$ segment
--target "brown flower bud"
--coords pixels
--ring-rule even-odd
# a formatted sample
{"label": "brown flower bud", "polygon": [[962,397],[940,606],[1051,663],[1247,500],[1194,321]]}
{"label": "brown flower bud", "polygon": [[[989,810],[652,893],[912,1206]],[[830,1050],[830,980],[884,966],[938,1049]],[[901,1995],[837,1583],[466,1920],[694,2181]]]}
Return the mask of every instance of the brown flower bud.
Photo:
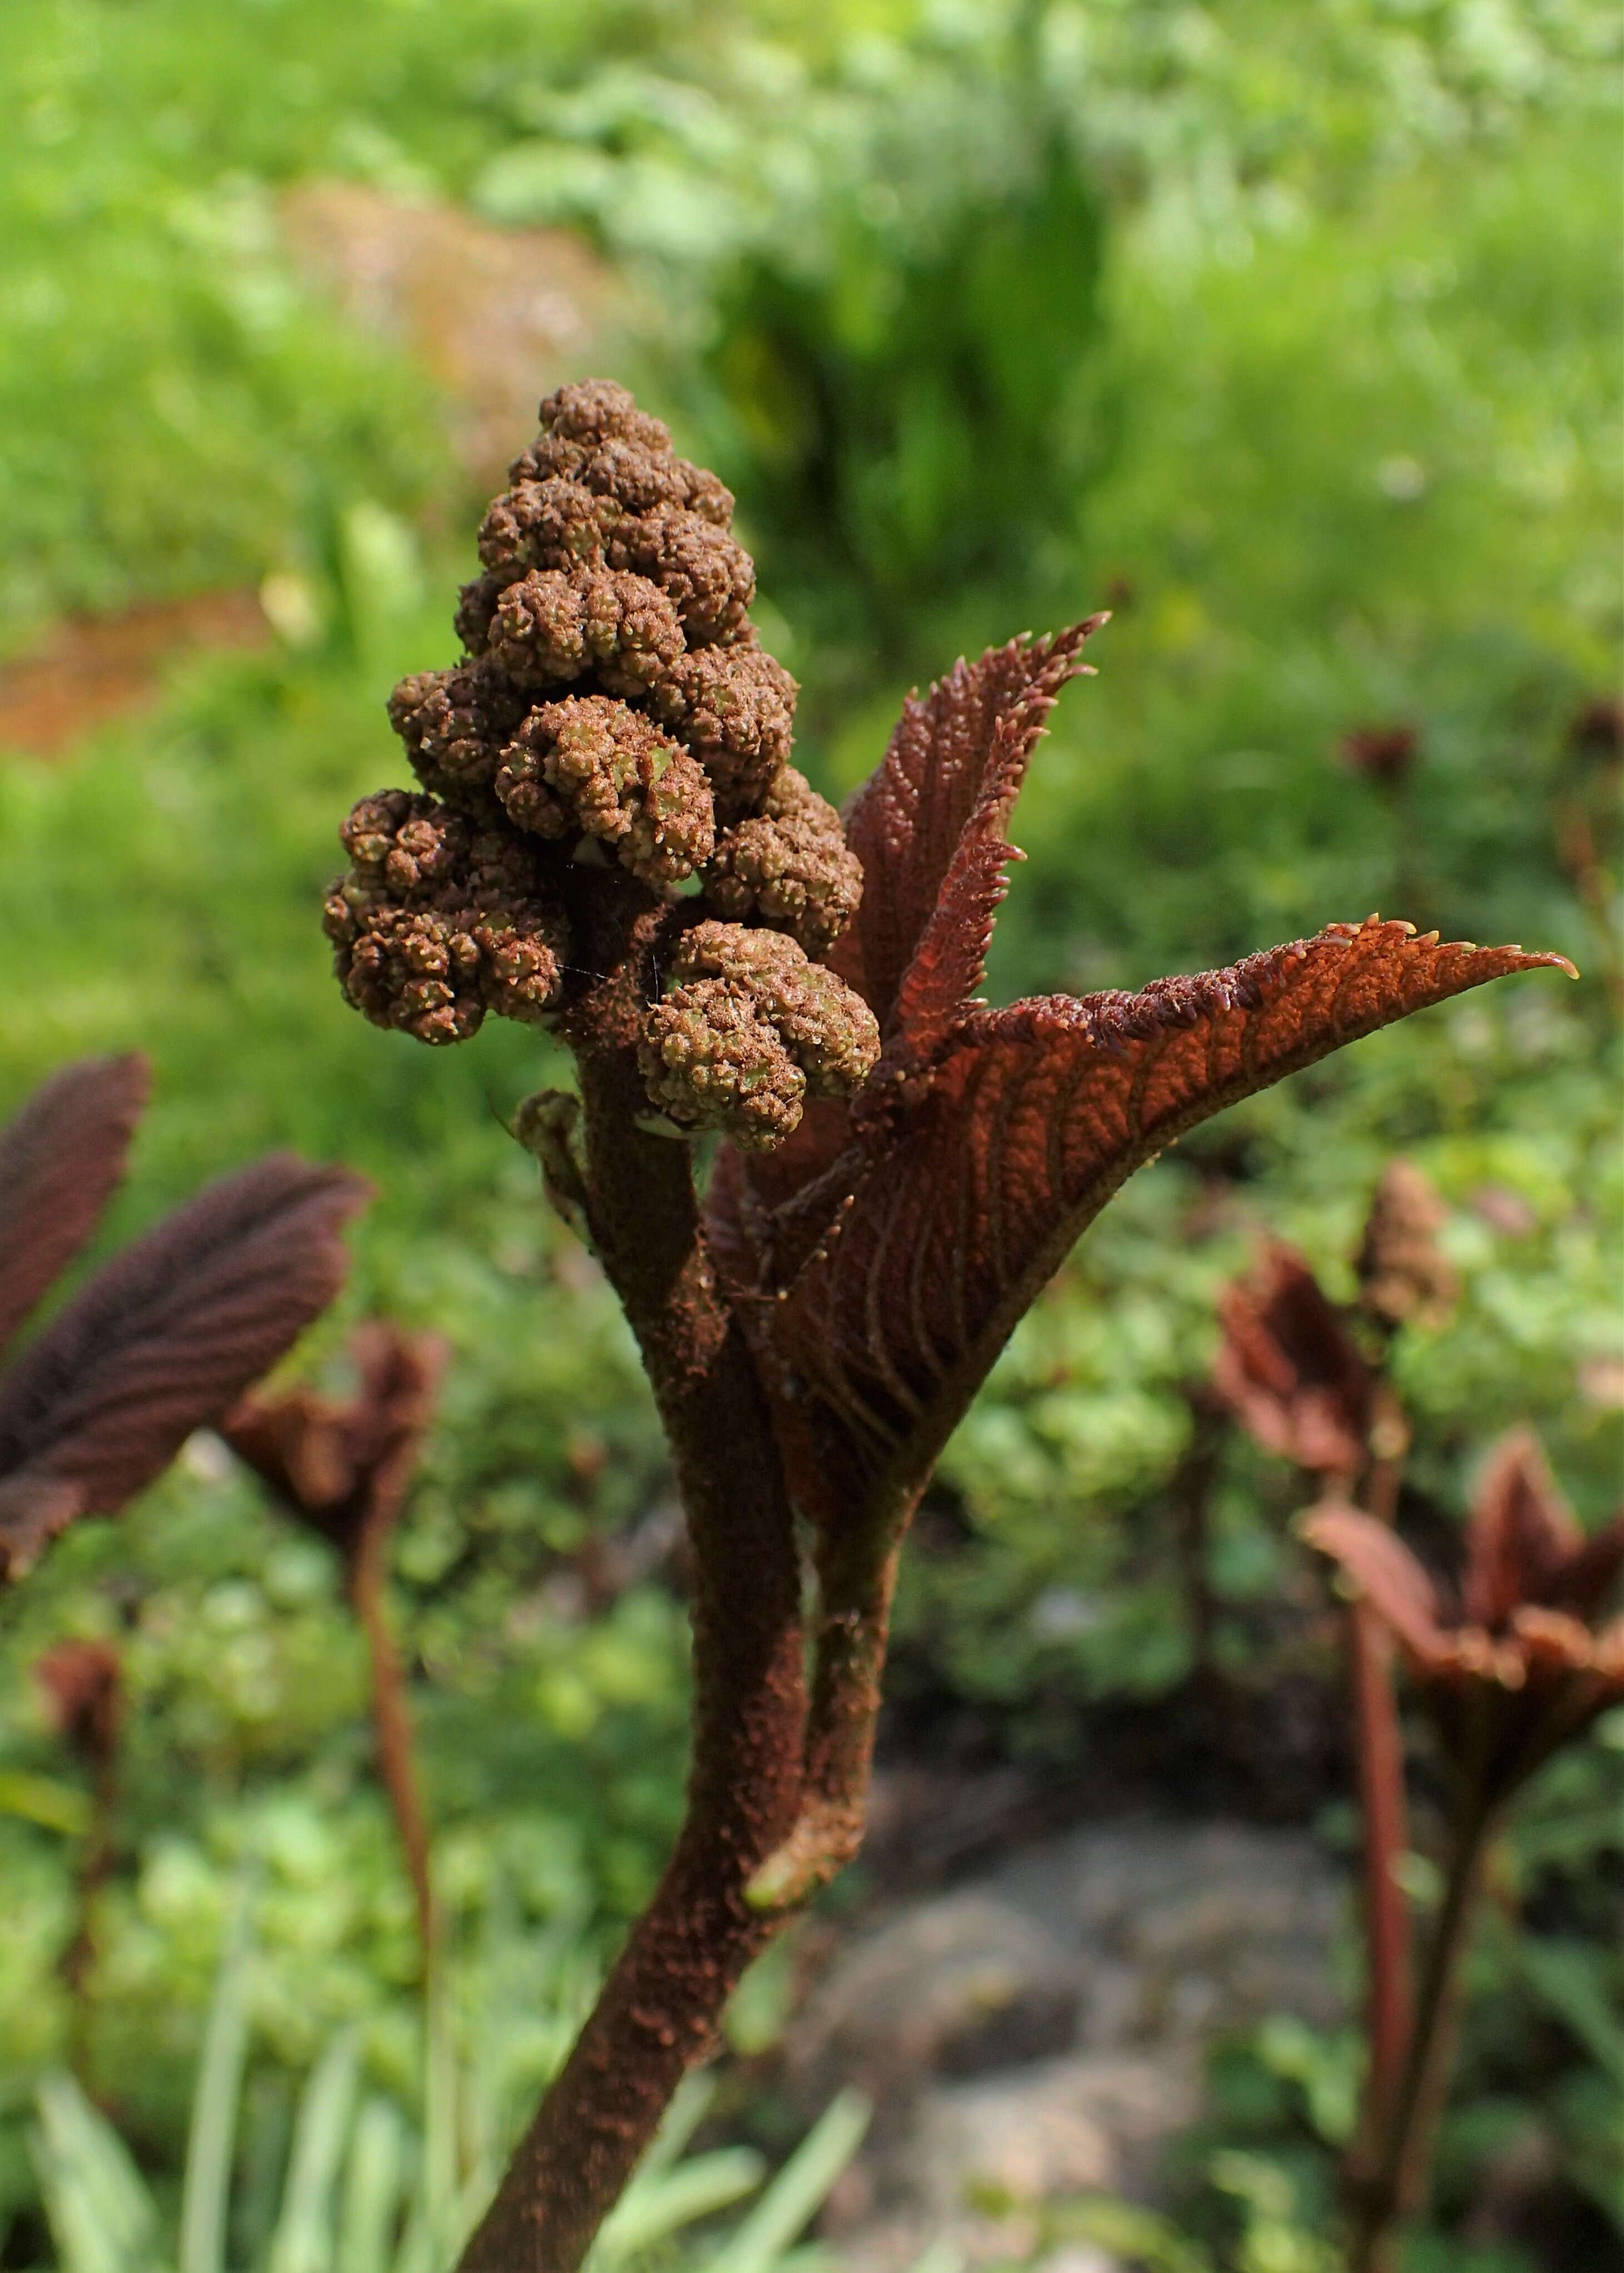
{"label": "brown flower bud", "polygon": [[591,379],[562,386],[541,401],[538,416],[546,436],[585,445],[598,445],[612,439],[627,439],[656,451],[670,451],[672,437],[663,422],[639,409],[629,391],[615,381]]}
{"label": "brown flower bud", "polygon": [[496,671],[477,663],[445,671],[411,675],[399,681],[388,700],[388,715],[409,754],[415,774],[431,793],[484,813],[489,809],[491,784],[503,749],[524,714],[523,700]]}
{"label": "brown flower bud", "polygon": [[754,916],[772,927],[788,932],[813,958],[823,956],[857,911],[863,881],[861,865],[847,847],[839,815],[793,767],[784,766],[763,800],[759,815],[743,821],[721,840],[707,869],[703,896],[718,915],[736,923]]}
{"label": "brown flower bud", "polygon": [[651,690],[650,707],[659,720],[679,737],[703,767],[711,784],[719,819],[732,822],[757,809],[790,754],[797,684],[776,659],[753,645],[743,643],[683,654]]}
{"label": "brown flower bud", "polygon": [[747,627],[748,610],[756,593],[753,561],[726,529],[691,511],[666,511],[621,520],[609,538],[606,556],[612,566],[634,572],[654,581],[675,606],[688,647],[702,648],[739,638]]}
{"label": "brown flower bud", "polygon": [[682,651],[683,636],[673,603],[649,581],[636,574],[587,566],[572,572],[533,571],[502,591],[491,626],[489,659],[519,687],[532,688],[565,684],[593,670],[601,686],[611,694],[635,697],[654,684]]}
{"label": "brown flower bud", "polygon": [[712,800],[703,773],[692,757],[628,704],[590,695],[544,705],[532,711],[505,754],[495,790],[511,822],[547,837],[557,837],[578,829],[612,847],[628,869],[658,889],[682,881],[710,856],[715,840]]}
{"label": "brown flower bud", "polygon": [[482,656],[488,648],[491,628],[498,602],[511,579],[506,575],[486,572],[464,584],[460,590],[458,605],[454,616],[454,629],[470,656]]}
{"label": "brown flower bud", "polygon": [[533,568],[568,569],[583,564],[602,564],[607,536],[623,514],[614,499],[598,495],[573,481],[550,477],[520,482],[493,500],[477,534],[480,557],[489,572],[512,580]]}
{"label": "brown flower bud", "polygon": [[545,432],[515,460],[509,469],[509,483],[515,488],[526,483],[565,481],[635,515],[665,510],[688,510],[723,529],[730,525],[734,502],[733,495],[716,476],[671,453],[668,441],[663,449],[629,437],[612,437],[594,446],[553,432]]}
{"label": "brown flower bud", "polygon": [[341,832],[354,865],[334,886],[325,904],[324,926],[335,949],[335,966],[348,1000],[372,1022],[436,1045],[467,1039],[491,1012],[530,1024],[545,1023],[560,992],[568,929],[555,893],[523,844],[482,829],[432,799],[387,791],[359,801]]}
{"label": "brown flower bud", "polygon": [[[733,497],[716,477],[674,454],[668,431],[609,381],[562,386],[541,404],[541,433],[517,458],[480,528],[481,573],[463,587],[455,620],[468,658],[453,670],[410,675],[394,690],[389,714],[428,798],[392,791],[358,805],[344,834],[353,866],[330,892],[324,918],[348,999],[375,1022],[436,1043],[464,1039],[491,1013],[545,1024],[561,1000],[567,946],[561,854],[590,839],[652,890],[668,894],[712,863],[719,825],[735,830],[717,883],[728,909],[786,929],[816,949],[831,941],[854,905],[857,873],[833,814],[786,767],[796,688],[791,677],[757,649],[748,619],[754,569],[730,532]],[[767,1023],[749,1048],[782,1067],[786,1096],[839,1077],[810,1010],[804,1037]],[[736,972],[694,971],[693,981],[750,990]],[[597,889],[587,875],[571,870],[570,890]]]}
{"label": "brown flower bud", "polygon": [[1356,1264],[1363,1309],[1391,1328],[1411,1322],[1437,1323],[1448,1314],[1460,1293],[1457,1274],[1436,1242],[1447,1214],[1440,1197],[1425,1176],[1408,1160],[1396,1159],[1389,1163],[1377,1185]]}

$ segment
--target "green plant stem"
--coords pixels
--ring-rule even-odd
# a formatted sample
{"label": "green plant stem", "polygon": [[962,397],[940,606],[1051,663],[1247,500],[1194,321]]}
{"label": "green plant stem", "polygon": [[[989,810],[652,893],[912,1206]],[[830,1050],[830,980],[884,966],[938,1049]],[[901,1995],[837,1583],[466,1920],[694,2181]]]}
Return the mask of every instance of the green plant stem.
{"label": "green plant stem", "polygon": [[665,1873],[461,2262],[462,2273],[572,2273],[650,2141],[683,2074],[712,2047],[727,1996],[782,1920],[746,1900],[749,1880],[788,1834],[799,1810],[805,1707],[799,1567],[792,1512],[765,1398],[741,1332],[717,1287],[703,1241],[687,1147],[638,1128],[647,1113],[633,1045],[642,998],[637,922],[616,942],[582,930],[604,979],[590,997],[573,1036],[580,1062],[588,1204],[593,1244],[636,1336],[673,1453],[693,1547],[694,1749],[685,1822]]}
{"label": "green plant stem", "polygon": [[1380,2157],[1369,2177],[1353,2182],[1350,2273],[1389,2273],[1401,2228],[1417,2204],[1444,2098],[1454,2039],[1455,1987],[1494,1811],[1475,1801],[1466,1803],[1456,1827],[1447,1871],[1444,1894],[1419,1983],[1404,2064],[1395,2091]]}

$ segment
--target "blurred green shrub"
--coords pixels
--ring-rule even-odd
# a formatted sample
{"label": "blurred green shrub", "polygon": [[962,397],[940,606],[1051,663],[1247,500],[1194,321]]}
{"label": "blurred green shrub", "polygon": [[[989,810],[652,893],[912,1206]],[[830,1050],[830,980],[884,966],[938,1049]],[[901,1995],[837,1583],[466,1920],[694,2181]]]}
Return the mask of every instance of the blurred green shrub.
{"label": "blurred green shrub", "polygon": [[[274,236],[279,186],[324,173],[590,229],[652,309],[637,383],[740,487],[822,784],[846,786],[873,763],[907,681],[1008,633],[1106,602],[1117,617],[1036,764],[994,988],[1127,986],[1372,908],[1574,954],[1582,987],[1447,1014],[1255,1102],[1132,1187],[1026,1324],[944,1464],[944,1497],[910,1553],[896,1699],[1053,1773],[1086,1770],[1110,1714],[1176,1698],[1191,1662],[1176,1483],[1217,1288],[1266,1227],[1304,1248],[1333,1289],[1380,1161],[1405,1150],[1444,1190],[1466,1296],[1453,1324],[1400,1352],[1421,1489],[1447,1522],[1485,1431],[1530,1420],[1586,1515],[1600,1514],[1620,1474],[1618,1054],[1590,923],[1563,864],[1553,800],[1583,792],[1616,874],[1607,759],[1571,744],[1575,708],[1611,687],[1619,655],[1615,11],[1596,0],[1337,0],[1337,5],[767,0],[748,6],[294,0],[6,0],[0,54],[14,124],[0,169],[0,646],[59,610],[279,574],[287,638],[256,657],[186,664],[154,714],[108,730],[68,765],[0,767],[10,969],[0,1108],[78,1051],[143,1046],[160,1094],[109,1237],[267,1144],[351,1159],[383,1189],[361,1233],[354,1301],[454,1339],[445,1422],[396,1560],[449,1907],[599,1951],[645,1892],[674,1818],[681,1767],[682,1609],[663,1578],[600,1586],[597,1548],[659,1531],[661,1457],[630,1346],[593,1272],[557,1234],[500,1120],[553,1069],[517,1029],[440,1056],[354,1031],[315,933],[333,814],[390,770],[381,698],[398,672],[450,659],[414,592],[462,507],[431,385],[392,345],[349,331],[289,280]],[[29,1715],[26,1667],[63,1632],[121,1632],[136,1690],[123,1860],[98,1993],[95,2054],[144,2165],[175,2172],[217,1945],[244,1853],[267,1857],[244,2170],[280,2168],[295,2079],[355,2020],[402,2110],[417,2087],[406,1899],[365,1759],[360,1669],[324,1562],[202,1454],[125,1524],[65,1542],[0,1636],[0,1860],[10,1902],[0,2014],[0,2219],[38,2197],[22,2144],[35,2081],[61,2054],[56,1990],[79,1795]],[[1616,1739],[1561,1763],[1517,1831],[1516,1930],[1486,1950],[1443,2199],[1450,2217],[1518,2122],[1600,2203],[1617,2174],[1608,2054],[1577,2022],[1606,1991],[1623,1835]],[[1208,1564],[1222,1662],[1267,1695],[1296,1611],[1284,1478],[1237,1450],[1217,1482]],[[1214,2247],[1313,2218],[1326,2082],[1281,2074],[1278,2042],[1232,2062],[1207,2152],[1279,2153],[1296,2192],[1205,2196]],[[1339,761],[1350,730],[1412,726],[1417,756],[1396,797]]]}
{"label": "blurred green shrub", "polygon": [[[241,2119],[252,1997],[252,1900],[245,1888],[222,1961],[195,2083],[189,2146],[173,2219],[114,2127],[68,2074],[49,2075],[40,2086],[29,2146],[61,2273],[226,2273],[227,2265],[264,2267],[264,2273],[442,2273],[495,2187],[512,2133],[538,2083],[564,2054],[579,2016],[579,1969],[568,1946],[497,1951],[496,1970],[509,1977],[528,1954],[524,2029],[494,2004],[459,2012],[450,1986],[431,1999],[420,2076],[410,2113],[367,2073],[362,2032],[351,2026],[331,2039],[312,2066],[289,2124],[244,2133]],[[712,2083],[697,2074],[679,2092],[658,2137],[592,2248],[590,2273],[708,2267],[710,2273],[775,2273],[864,2135],[869,2109],[858,2093],[841,2093],[770,2180],[753,2149],[729,2147],[684,2157],[712,2098]],[[718,2232],[710,2221],[752,2193],[758,2197],[733,2227]],[[490,1995],[492,1961],[488,1952],[477,1986]],[[530,2038],[515,2068],[515,2032]],[[707,2234],[696,2250],[688,2230],[698,2224]]]}

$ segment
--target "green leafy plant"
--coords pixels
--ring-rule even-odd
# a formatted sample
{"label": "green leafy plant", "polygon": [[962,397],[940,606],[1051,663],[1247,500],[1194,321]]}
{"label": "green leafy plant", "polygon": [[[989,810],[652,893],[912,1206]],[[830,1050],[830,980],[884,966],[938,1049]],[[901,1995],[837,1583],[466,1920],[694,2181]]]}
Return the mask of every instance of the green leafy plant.
{"label": "green leafy plant", "polygon": [[[462,2120],[490,2079],[478,2072],[498,2061],[493,2044],[475,2041],[465,2061],[455,2057],[449,2006],[440,1998],[431,2009],[420,2132],[391,2097],[365,2090],[357,2032],[341,2031],[312,2066],[302,2094],[264,2241],[251,2261],[267,2273],[439,2273],[494,2187],[499,2168],[491,2154],[461,2155]],[[239,2113],[250,2038],[252,1951],[244,1900],[215,1985],[198,2074],[177,2220],[170,2221],[116,2128],[65,2074],[41,2082],[30,2146],[57,2255],[57,2273],[225,2273],[246,2262],[229,2239],[238,2202]],[[685,2153],[713,2097],[707,2080],[692,2077],[677,2096],[648,2155],[599,2234],[588,2261],[593,2273],[637,2273],[659,2266],[712,2273],[779,2273],[801,2232],[862,2140],[869,2109],[858,2093],[842,2093],[771,2178],[756,2151],[739,2147]],[[741,2218],[718,2230],[718,2216],[754,2195]]]}

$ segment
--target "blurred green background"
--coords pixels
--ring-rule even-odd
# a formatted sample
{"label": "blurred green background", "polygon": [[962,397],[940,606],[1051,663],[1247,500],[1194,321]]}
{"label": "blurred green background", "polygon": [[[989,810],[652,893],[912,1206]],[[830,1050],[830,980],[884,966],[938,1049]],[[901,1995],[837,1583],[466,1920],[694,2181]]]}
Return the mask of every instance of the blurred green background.
{"label": "blurred green background", "polygon": [[[1138,986],[1379,908],[1448,934],[1556,949],[1580,964],[1576,986],[1530,979],[1421,1019],[1229,1114],[1129,1188],[1019,1334],[951,1449],[912,1556],[886,1744],[1082,1780],[1125,1727],[1162,1732],[1142,1796],[1313,1821],[1346,1843],[1322,1778],[1259,1737],[1255,1754],[1182,1775],[1178,1701],[1189,1693],[1189,1621],[1176,1555],[1175,1482],[1217,1290],[1267,1230],[1299,1242],[1335,1294],[1380,1165],[1401,1150],[1435,1179],[1464,1294],[1453,1317],[1403,1339],[1399,1379],[1417,1421],[1413,1490],[1447,1524],[1490,1441],[1523,1420],[1593,1521],[1619,1487],[1624,1384],[1618,1330],[1619,22],[1589,0],[7,0],[0,11],[0,841],[10,977],[0,1024],[0,1110],[84,1052],[139,1046],[156,1066],[155,1100],[108,1232],[122,1238],[204,1178],[274,1143],[363,1167],[379,1196],[343,1308],[297,1368],[336,1360],[344,1322],[376,1309],[451,1336],[458,1355],[420,1489],[401,1533],[395,1607],[411,1654],[440,1869],[461,1947],[546,1949],[547,1995],[565,2003],[648,1892],[680,1810],[685,1623],[665,1539],[671,1489],[630,1344],[594,1271],[540,1205],[500,1122],[558,1069],[532,1034],[492,1024],[473,1047],[431,1054],[343,1007],[316,919],[352,797],[400,776],[381,705],[395,677],[446,662],[473,527],[536,398],[561,378],[609,370],[737,490],[765,637],[803,684],[800,761],[832,794],[875,763],[901,695],[981,647],[1102,605],[1098,679],[1070,692],[1016,829],[1029,855],[1004,911],[994,991]],[[161,2189],[178,2167],[212,1978],[245,1857],[260,1875],[246,2156],[270,2169],[296,2083],[342,2023],[361,2021],[374,2081],[407,2105],[417,2088],[410,1900],[371,1772],[364,1665],[325,1557],[205,1443],[117,1526],[86,1525],[7,1605],[0,1628],[0,2265],[46,2262],[26,2132],[38,2078],[61,2061],[66,2009],[53,1967],[71,1924],[78,1771],[52,1744],[27,1669],[67,1633],[115,1636],[132,1694],[117,1868],[94,1985],[92,2076]],[[1590,2247],[1624,2248],[1624,1728],[1605,1725],[1533,1801],[1481,1985],[1427,2268],[1548,2262],[1457,2238],[1476,2172],[1531,2127]],[[1232,1443],[1224,1451],[1205,1572],[1228,1677],[1272,1720],[1273,1684],[1301,1675],[1300,1606],[1312,1588],[1284,1527],[1301,1491],[1289,1474]],[[1218,2115],[1324,2201],[1325,2145],[1301,2092],[1256,2070]],[[1524,1942],[1560,1943],[1598,2025],[1543,2004]],[[1349,760],[1346,738],[1387,727],[1415,737],[1408,775],[1384,784]],[[555,2055],[545,2016],[503,2054],[523,2082]],[[1222,2257],[1231,2230],[1197,2187],[1187,2217]],[[1335,1725],[1335,1666],[1319,1666],[1320,1721]]]}

